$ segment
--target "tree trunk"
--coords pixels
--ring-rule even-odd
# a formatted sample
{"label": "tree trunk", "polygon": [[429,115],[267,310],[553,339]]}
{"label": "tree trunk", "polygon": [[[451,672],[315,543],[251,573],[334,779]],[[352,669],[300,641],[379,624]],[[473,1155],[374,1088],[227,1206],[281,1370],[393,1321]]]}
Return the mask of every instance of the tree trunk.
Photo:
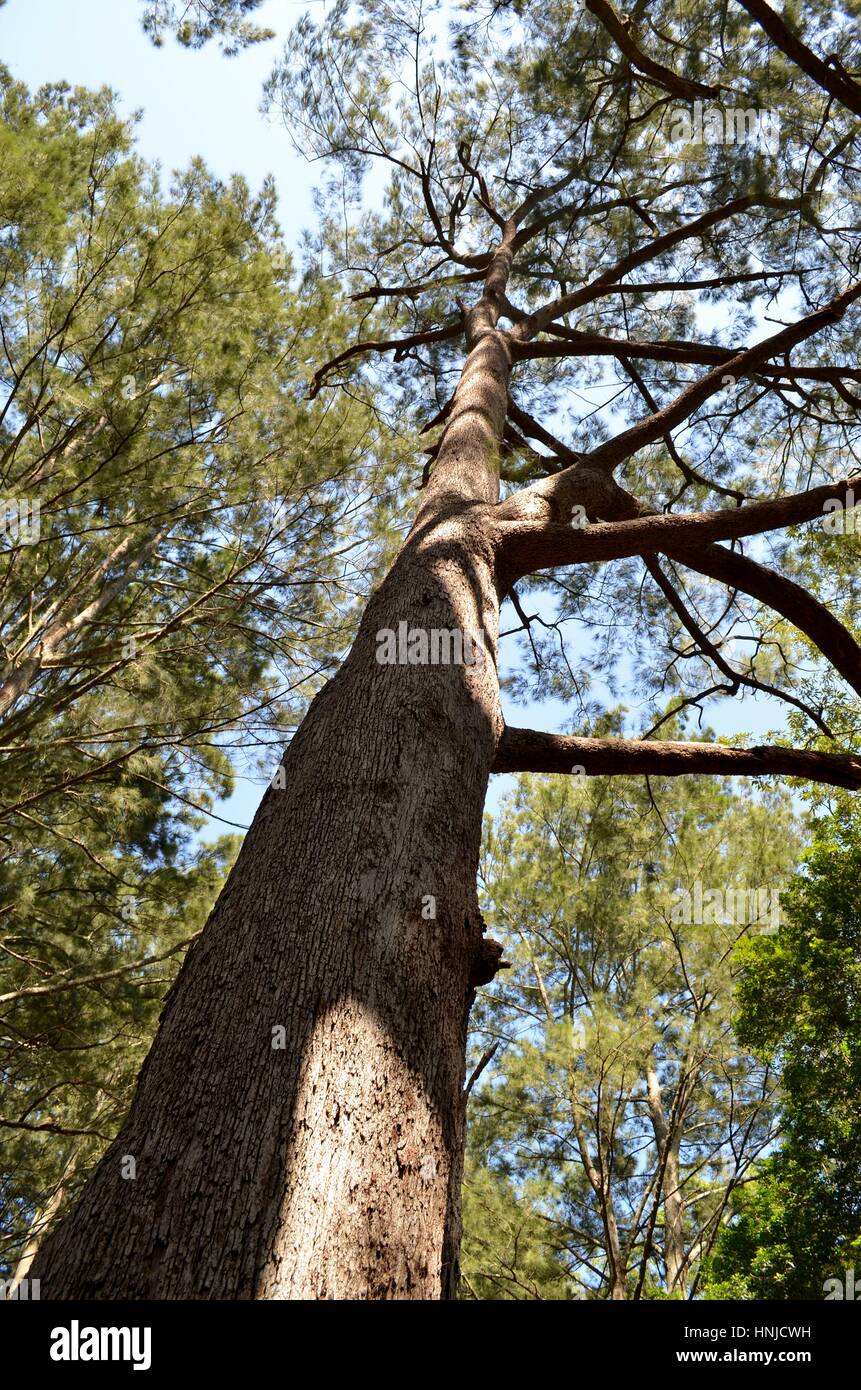
{"label": "tree trunk", "polygon": [[668,1293],[684,1292],[684,1275],[686,1267],[686,1257],[684,1231],[685,1223],[685,1207],[680,1184],[681,1180],[679,1157],[679,1144],[681,1136],[677,1131],[667,1156],[664,1192],[666,1285]]}
{"label": "tree trunk", "polygon": [[72,1151],[64,1167],[58,1184],[43,1208],[36,1213],[30,1226],[28,1238],[16,1265],[7,1298],[12,1296],[28,1277],[31,1266],[62,1204],[67,1187],[75,1172],[82,1145],[80,1140]]}
{"label": "tree trunk", "polygon": [[604,1249],[607,1261],[607,1281],[609,1285],[611,1301],[627,1301],[627,1250],[623,1248],[619,1233],[610,1178],[610,1145],[604,1141],[611,1127],[603,1122],[605,1117],[600,1111],[596,1128],[596,1152],[593,1158],[580,1117],[578,1096],[569,1076],[569,1097],[573,1125],[584,1170],[598,1202],[604,1235]]}
{"label": "tree trunk", "polygon": [[656,1142],[658,1162],[664,1161],[662,1190],[664,1213],[664,1250],[666,1289],[668,1293],[676,1292],[686,1268],[685,1229],[685,1210],[682,1192],[679,1153],[682,1134],[682,1113],[675,1114],[672,1134],[669,1128],[664,1109],[657,1070],[651,1060],[646,1064],[647,1102]]}
{"label": "tree trunk", "polygon": [[[467,1017],[475,986],[492,978],[500,950],[484,940],[475,886],[485,792],[502,724],[495,667],[499,601],[486,512],[499,494],[494,451],[504,422],[509,360],[504,338],[486,325],[476,334],[422,509],[393,569],[369,603],[350,657],[312,704],[283,761],[283,784],[268,789],[202,937],[192,948],[168,1000],[127,1121],[91,1178],[77,1207],[46,1240],[33,1265],[45,1298],[387,1299],[453,1297],[458,1277]],[[483,635],[486,651],[474,664],[382,664],[378,632],[401,625]]]}

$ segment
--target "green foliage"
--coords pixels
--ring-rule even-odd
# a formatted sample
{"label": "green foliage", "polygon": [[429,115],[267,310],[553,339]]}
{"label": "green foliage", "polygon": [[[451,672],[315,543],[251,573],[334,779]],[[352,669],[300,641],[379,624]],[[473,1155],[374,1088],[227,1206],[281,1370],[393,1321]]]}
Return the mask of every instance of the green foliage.
{"label": "green foliage", "polygon": [[783,1134],[781,1146],[735,1203],[733,1221],[722,1234],[710,1265],[708,1287],[713,1296],[726,1296],[727,1287],[746,1298],[822,1298],[826,1279],[841,1278],[861,1250],[861,1183],[857,1161],[861,1136],[861,917],[858,906],[858,885],[861,872],[861,813],[849,798],[839,797],[834,813],[817,821],[815,842],[786,894],[784,919],[776,937],[742,943],[737,1034],[741,1043],[782,1068]]}
{"label": "green foliage", "polygon": [[546,1184],[535,1178],[521,1187],[507,1174],[470,1156],[467,1161],[463,1192],[464,1242],[462,1252],[461,1297],[468,1300],[497,1300],[520,1301],[538,1299],[569,1300],[581,1297],[578,1286],[569,1276],[563,1251],[557,1250],[548,1234],[548,1222],[542,1211],[542,1201],[547,1198]]}
{"label": "green foliage", "polygon": [[273,36],[272,31],[254,24],[248,17],[263,4],[263,0],[144,0],[143,28],[157,46],[163,45],[165,33],[172,33],[178,42],[186,47],[199,48],[215,38],[225,56],[233,56],[246,47],[267,40]]}
{"label": "green foliage", "polygon": [[[479,1006],[473,1049],[475,1058],[493,1041],[501,1046],[471,1102],[464,1269],[470,1288],[481,1297],[684,1297],[697,1290],[699,1262],[717,1234],[730,1193],[773,1139],[776,1121],[775,1072],[739,1047],[732,1031],[734,950],[739,940],[770,941],[776,897],[792,864],[798,833],[787,797],[776,792],[754,799],[712,779],[566,779],[522,777],[487,830],[482,872],[487,923],[513,965]],[[610,717],[596,732],[609,734],[619,721]]]}
{"label": "green foliage", "polygon": [[[0,975],[0,1121],[4,1164],[0,1173],[0,1271],[9,1279],[27,1239],[39,1238],[42,1222],[75,1198],[87,1175],[124,1118],[139,1071],[151,1043],[166,994],[189,943],[201,929],[239,845],[239,837],[227,837],[193,852],[148,854],[133,843],[147,817],[128,798],[120,808],[127,823],[122,828],[108,816],[101,844],[94,835],[46,871],[38,854],[14,905],[25,927],[10,931],[5,917],[3,948],[9,954]],[[111,903],[105,885],[109,875],[117,897]]]}

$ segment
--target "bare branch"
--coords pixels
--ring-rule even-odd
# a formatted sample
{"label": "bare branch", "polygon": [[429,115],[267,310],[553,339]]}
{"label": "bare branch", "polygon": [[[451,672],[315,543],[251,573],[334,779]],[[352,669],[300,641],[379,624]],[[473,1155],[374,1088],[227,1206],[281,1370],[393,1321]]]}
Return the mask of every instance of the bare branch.
{"label": "bare branch", "polygon": [[499,1041],[496,1041],[484,1051],[483,1055],[474,1069],[464,1089],[464,1099],[468,1097],[481,1075],[495,1055],[499,1047]]}
{"label": "bare branch", "polygon": [[[725,375],[740,377],[841,319],[849,306],[861,296],[861,282],[850,286],[821,308],[738,354],[691,384],[665,406],[618,434],[583,457],[583,462],[516,494],[499,508],[499,516],[511,517],[530,512],[534,515],[536,503],[560,501],[563,511],[569,500],[568,493],[577,483],[577,470],[586,464],[591,471],[612,471],[641,448],[660,439],[685,420],[710,397],[725,387]],[[515,327],[511,336],[513,341],[518,331]]]}
{"label": "bare branch", "polygon": [[[789,28],[782,18],[763,0],[738,0],[739,4],[752,16],[773,42],[821,87],[857,115],[861,115],[861,87],[846,71],[834,55],[823,61],[800,39]],[[587,0],[590,9],[592,4]]]}
{"label": "bare branch", "polygon": [[508,727],[503,731],[492,770],[497,773],[528,772],[571,774],[578,768],[586,776],[624,776],[657,775],[673,777],[689,774],[763,776],[789,776],[851,789],[861,788],[861,758],[851,754],[832,754],[763,745],[746,749],[709,743],[589,738]]}
{"label": "bare branch", "polygon": [[371,352],[384,353],[391,351],[395,353],[395,361],[407,350],[430,342],[450,340],[463,331],[463,319],[459,318],[438,329],[424,331],[403,338],[383,340],[368,340],[355,344],[344,350],[322,366],[313,376],[308,395],[310,400],[316,397],[327,375],[338,366],[356,356]]}
{"label": "bare branch", "polygon": [[791,704],[805,714],[825,736],[833,738],[833,734],[819,712],[797,697],[769,683],[735,669],[724,657],[720,650],[700,627],[670,580],[654,557],[646,556],[644,562],[648,571],[677,616],[682,625],[693,639],[696,645],[730,681],[735,690],[740,686],[759,691]]}
{"label": "bare branch", "polygon": [[633,67],[663,89],[685,100],[700,98],[714,98],[720,96],[720,89],[697,81],[692,81],[679,76],[670,69],[649,57],[639,48],[631,34],[627,17],[624,21],[607,0],[585,0],[585,8],[597,18],[627,58]]}
{"label": "bare branch", "polygon": [[632,270],[657,258],[683,241],[702,235],[723,221],[756,208],[784,211],[799,210],[805,201],[800,198],[784,198],[746,194],[713,209],[697,218],[653,239],[623,258],[592,283],[547,303],[526,316],[514,331],[514,336],[525,342],[563,315],[599,296],[607,285],[614,285]]}
{"label": "bare branch", "polygon": [[177,943],[162,954],[143,958],[121,967],[76,978],[56,980],[47,984],[27,987],[0,995],[0,1005],[15,1002],[23,998],[64,992],[113,979],[167,959],[191,944],[201,935],[200,931]]}

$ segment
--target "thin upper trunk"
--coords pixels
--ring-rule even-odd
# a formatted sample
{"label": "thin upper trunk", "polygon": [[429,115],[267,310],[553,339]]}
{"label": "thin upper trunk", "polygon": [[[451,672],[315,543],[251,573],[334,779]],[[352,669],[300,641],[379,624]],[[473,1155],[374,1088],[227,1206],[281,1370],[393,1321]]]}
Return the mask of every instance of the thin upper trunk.
{"label": "thin upper trunk", "polygon": [[26,1243],[16,1265],[7,1298],[13,1296],[27,1277],[34,1260],[48,1232],[51,1228],[64,1199],[67,1187],[76,1170],[82,1146],[79,1142],[73,1149],[63,1169],[59,1183],[42,1209],[36,1213],[31,1223]]}
{"label": "thin upper trunk", "polygon": [[[663,1158],[664,1256],[667,1293],[675,1292],[686,1268],[685,1236],[684,1231],[685,1216],[684,1199],[681,1191],[679,1152],[681,1136],[681,1124],[675,1123],[671,1134],[665,1115],[658,1076],[654,1066],[650,1061],[646,1066],[647,1102],[656,1142],[659,1163]],[[656,1194],[655,1201],[660,1200],[661,1194]]]}

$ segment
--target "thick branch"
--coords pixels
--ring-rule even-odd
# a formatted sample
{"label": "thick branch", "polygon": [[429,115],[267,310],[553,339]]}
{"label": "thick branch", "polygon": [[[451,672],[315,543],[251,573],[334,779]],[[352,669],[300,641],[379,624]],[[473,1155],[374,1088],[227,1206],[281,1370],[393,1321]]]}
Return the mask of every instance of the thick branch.
{"label": "thick branch", "polygon": [[[790,496],[707,512],[657,515],[631,520],[585,526],[547,521],[542,514],[544,510],[536,498],[534,514],[542,518],[534,520],[522,509],[519,519],[507,521],[504,502],[495,511],[502,521],[496,533],[501,579],[506,589],[522,575],[564,564],[604,561],[659,551],[684,560],[682,550],[691,551],[707,542],[732,539],[798,524],[824,515],[824,503],[836,498],[848,506],[848,495],[861,489],[861,474]],[[532,486],[514,497],[522,499],[534,492]],[[546,481],[555,483],[562,474]]]}
{"label": "thick branch", "polygon": [[861,115],[861,85],[854,81],[833,56],[824,61],[788,28],[783,19],[763,0],[739,0],[740,5],[753,17],[773,42],[821,87],[857,115]]}
{"label": "thick branch", "polygon": [[[507,408],[509,419],[515,424],[529,437],[537,440],[552,450],[553,458],[567,464],[576,464],[581,456],[555,437],[530,415],[517,405],[510,395]],[[553,459],[546,459],[547,465],[552,465]]]}
{"label": "thick branch", "polygon": [[[545,358],[608,356],[671,362],[689,365],[725,365],[736,358],[745,348],[723,348],[716,345],[679,340],[649,341],[618,339],[603,335],[587,334],[572,329],[552,328],[557,340],[545,340],[515,345],[515,361]],[[844,379],[861,382],[861,368],[850,366],[793,365],[789,364],[772,365],[765,363],[755,369],[758,374],[768,377],[819,381],[837,384]]]}
{"label": "thick branch", "polygon": [[498,747],[492,771],[499,773],[530,772],[571,774],[576,768],[588,776],[650,775],[675,776],[690,774],[764,776],[773,775],[791,776],[850,789],[861,788],[861,758],[851,754],[829,754],[771,746],[759,746],[747,749],[705,743],[615,739],[596,739],[506,727]]}
{"label": "thick branch", "polygon": [[721,89],[680,77],[669,68],[648,57],[636,44],[631,34],[627,21],[623,21],[608,0],[585,0],[585,7],[598,19],[633,66],[660,87],[685,100],[719,97]]}
{"label": "thick branch", "polygon": [[803,586],[747,556],[715,544],[666,551],[670,557],[688,568],[748,594],[782,615],[810,640],[848,683],[861,695],[861,649],[849,630]]}
{"label": "thick branch", "polygon": [[[779,613],[803,633],[851,686],[861,695],[861,649],[850,631],[818,600],[803,586],[743,554],[714,543],[669,549],[664,553],[687,568],[723,583],[729,588],[742,591]],[[660,515],[642,507],[632,495],[617,485],[608,491],[601,515],[615,520]]]}

